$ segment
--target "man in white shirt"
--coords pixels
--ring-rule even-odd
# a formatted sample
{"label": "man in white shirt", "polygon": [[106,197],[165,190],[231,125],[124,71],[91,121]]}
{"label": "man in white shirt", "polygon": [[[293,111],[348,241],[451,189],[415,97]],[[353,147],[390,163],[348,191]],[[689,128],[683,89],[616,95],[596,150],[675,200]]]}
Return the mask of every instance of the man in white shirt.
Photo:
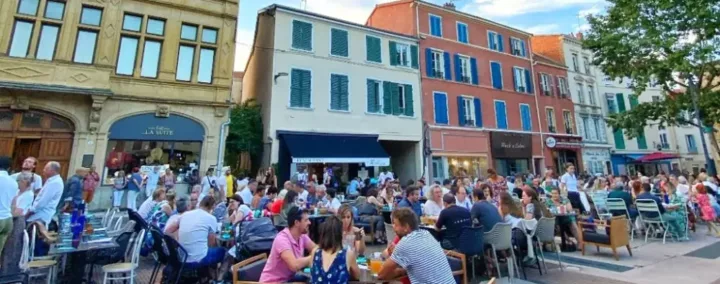
{"label": "man in white shirt", "polygon": [[34,157],[27,157],[23,162],[22,167],[22,171],[14,174],[10,177],[16,181],[20,173],[29,173],[33,174],[33,182],[31,186],[32,190],[36,195],[43,186],[42,181],[42,177],[39,175],[34,173],[37,163],[37,159]]}
{"label": "man in white shirt", "polygon": [[145,193],[147,197],[147,199],[151,199],[153,195],[153,193],[157,187],[159,182],[160,176],[160,169],[158,166],[154,166],[152,171],[148,173],[147,174],[147,179]]}
{"label": "man in white shirt", "polygon": [[62,196],[64,188],[64,182],[59,174],[61,168],[59,163],[55,161],[51,161],[46,164],[44,168],[44,175],[49,177],[37,196],[28,212],[26,222],[42,221],[46,226],[56,213],[58,205]]}
{"label": "man in white shirt", "polygon": [[206,196],[210,193],[210,189],[217,189],[216,186],[216,179],[214,175],[213,174],[214,171],[211,167],[206,173],[205,177],[203,177],[201,181],[202,189],[199,199],[201,201]]}
{"label": "man in white shirt", "polygon": [[[211,194],[200,201],[200,208],[184,213],[179,217],[179,221],[171,224],[167,224],[166,233],[173,234],[177,231],[178,241],[187,252],[187,256],[186,263],[194,263],[201,267],[216,267],[222,260],[226,252],[224,248],[220,247],[216,247],[216,240],[217,220],[211,213],[215,204],[215,200]],[[213,271],[216,269],[209,269]]]}
{"label": "man in white shirt", "polygon": [[2,156],[0,159],[0,252],[2,252],[7,239],[13,229],[12,206],[12,202],[18,192],[18,185],[15,179],[12,179],[8,174],[7,170],[10,166],[10,158],[6,156]]}
{"label": "man in white shirt", "polygon": [[216,183],[216,189],[215,196],[218,201],[223,202],[227,200],[225,199],[232,196],[226,196],[227,182],[226,175],[222,175],[218,177],[217,176],[215,177]]}
{"label": "man in white shirt", "polygon": [[243,204],[245,204],[249,206],[252,202],[253,196],[257,187],[257,181],[252,179],[251,179],[247,185],[239,193],[239,194],[243,201]]}

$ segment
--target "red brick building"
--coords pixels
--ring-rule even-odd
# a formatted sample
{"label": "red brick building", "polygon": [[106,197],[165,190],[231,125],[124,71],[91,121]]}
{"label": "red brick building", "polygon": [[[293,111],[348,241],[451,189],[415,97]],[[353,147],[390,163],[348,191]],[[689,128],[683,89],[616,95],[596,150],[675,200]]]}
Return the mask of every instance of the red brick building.
{"label": "red brick building", "polygon": [[[420,1],[402,0],[389,3],[377,5],[366,25],[420,37],[420,66],[422,78],[423,118],[429,124],[430,140],[433,156],[430,171],[434,179],[446,178],[454,175],[463,168],[470,176],[485,175],[488,168],[493,168],[503,175],[524,172],[542,173],[545,167],[553,165],[541,135],[545,114],[539,110],[535,94],[538,85],[531,56],[530,38],[531,34],[456,10],[451,5],[440,6]],[[558,102],[548,97],[547,105]],[[556,69],[547,73],[563,72]]]}

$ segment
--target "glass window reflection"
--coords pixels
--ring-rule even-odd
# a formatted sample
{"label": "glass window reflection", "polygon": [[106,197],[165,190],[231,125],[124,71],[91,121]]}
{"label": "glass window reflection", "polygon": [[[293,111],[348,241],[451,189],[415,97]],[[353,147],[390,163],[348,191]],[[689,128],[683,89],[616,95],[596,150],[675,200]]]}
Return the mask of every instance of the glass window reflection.
{"label": "glass window reflection", "polygon": [[18,57],[26,57],[28,54],[29,46],[32,35],[34,24],[31,22],[22,21],[18,20],[19,21],[15,21],[15,27],[14,27],[12,40],[9,52],[9,56]]}
{"label": "glass window reflection", "polygon": [[129,31],[140,32],[142,23],[142,17],[139,16],[126,14],[125,16],[124,16],[122,29],[125,30]]}
{"label": "glass window reflection", "polygon": [[59,26],[49,25],[46,24],[42,26],[40,36],[39,42],[37,48],[37,54],[36,58],[40,60],[52,60],[55,52],[59,30]]}
{"label": "glass window reflection", "polygon": [[144,46],[143,56],[141,70],[141,77],[149,77],[156,78],[157,76],[159,61],[161,50],[161,43],[157,41],[146,40]]}
{"label": "glass window reflection", "polygon": [[215,50],[211,49],[207,49],[203,48],[200,53],[199,65],[198,74],[198,82],[205,83],[212,83],[213,70]]}
{"label": "glass window reflection", "polygon": [[75,48],[75,52],[73,61],[79,63],[92,64],[94,56],[97,37],[97,32],[93,31],[84,30],[80,30],[78,33],[77,40]]}
{"label": "glass window reflection", "polygon": [[48,1],[46,5],[44,16],[45,18],[52,19],[61,20],[63,19],[65,4],[64,2],[52,1]]}
{"label": "glass window reflection", "polygon": [[178,55],[178,61],[177,66],[176,79],[182,81],[189,81],[191,80],[193,64],[194,56],[194,47],[191,46],[181,45]]}
{"label": "glass window reflection", "polygon": [[37,13],[39,2],[39,0],[19,0],[18,13],[22,14],[35,16]]}
{"label": "glass window reflection", "polygon": [[116,73],[122,75],[133,75],[136,56],[137,55],[138,39],[131,37],[122,37],[120,44],[120,49],[117,62]]}
{"label": "glass window reflection", "polygon": [[79,23],[89,25],[99,26],[101,22],[102,12],[102,10],[100,9],[89,7],[83,7],[81,15],[81,19]]}
{"label": "glass window reflection", "polygon": [[183,24],[181,28],[181,39],[193,41],[195,41],[197,36],[197,27],[195,26]]}
{"label": "glass window reflection", "polygon": [[164,35],[164,29],[165,21],[163,20],[158,19],[154,19],[150,18],[152,19],[148,19],[147,28],[146,26],[146,31],[148,34],[159,35],[161,36]]}

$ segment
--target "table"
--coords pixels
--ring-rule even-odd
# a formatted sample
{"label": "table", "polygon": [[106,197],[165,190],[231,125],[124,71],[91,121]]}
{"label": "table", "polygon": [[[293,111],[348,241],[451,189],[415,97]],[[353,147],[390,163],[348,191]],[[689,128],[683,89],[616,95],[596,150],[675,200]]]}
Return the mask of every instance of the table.
{"label": "table", "polygon": [[[79,284],[85,282],[92,283],[91,279],[84,279],[87,256],[88,252],[119,247],[114,238],[109,237],[105,228],[101,228],[100,220],[89,214],[87,222],[96,228],[92,234],[88,234],[84,232],[80,243],[76,249],[72,245],[72,233],[61,231],[58,235],[57,243],[51,245],[48,255],[67,255],[70,261],[71,266],[66,275],[65,283]],[[63,224],[62,219],[70,217],[61,215],[59,224]]]}
{"label": "table", "polygon": [[420,225],[419,228],[427,231],[439,242],[443,241],[442,240],[442,231],[438,231],[435,226],[436,225]]}
{"label": "table", "polygon": [[[360,269],[360,273],[358,279],[359,280],[352,280],[348,283],[383,283],[396,282],[400,279],[390,280],[379,280],[376,274],[373,273],[366,264],[362,264],[358,263]],[[302,271],[297,273],[297,274],[308,278],[308,280],[311,280],[311,275],[308,267]]]}

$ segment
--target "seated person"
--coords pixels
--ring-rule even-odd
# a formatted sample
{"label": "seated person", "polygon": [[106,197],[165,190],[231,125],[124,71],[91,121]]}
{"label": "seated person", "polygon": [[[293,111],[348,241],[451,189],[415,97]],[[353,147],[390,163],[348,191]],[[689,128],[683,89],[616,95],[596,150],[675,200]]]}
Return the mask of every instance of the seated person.
{"label": "seated person", "polygon": [[[671,214],[667,212],[663,204],[662,200],[652,193],[650,184],[644,183],[642,186],[643,192],[637,196],[637,200],[644,199],[649,199],[655,201],[658,207],[660,213],[664,221],[667,222],[669,231],[674,232],[680,232],[685,230],[678,215]],[[646,213],[643,217],[650,218],[657,218],[657,213]]]}
{"label": "seated person", "polygon": [[450,193],[443,195],[443,200],[445,207],[441,212],[435,225],[437,230],[440,231],[444,227],[442,244],[443,248],[448,249],[454,248],[454,244],[462,232],[464,227],[468,227],[472,226],[471,215],[469,211],[463,207],[459,206],[455,203],[455,197]]}
{"label": "seated person", "polygon": [[418,218],[410,208],[398,208],[392,213],[393,227],[400,239],[397,245],[392,250],[390,258],[385,261],[378,275],[378,279],[385,280],[395,279],[407,274],[412,283],[456,283],[446,256],[440,245],[428,231],[418,228],[419,223]]}
{"label": "seated person", "polygon": [[[564,206],[567,212],[573,212],[573,208],[569,200],[562,197],[560,193],[560,188],[553,186],[549,186],[550,188],[551,198],[546,201],[546,205],[551,212],[560,212],[560,207]],[[557,218],[558,225],[562,231],[561,233],[569,231],[576,240],[578,239],[578,231],[577,224],[575,221],[575,216],[566,216],[568,217]]]}
{"label": "seated person", "polygon": [[363,228],[358,228],[354,226],[353,210],[351,206],[347,204],[340,206],[337,215],[342,220],[343,228],[343,246],[351,251],[353,251],[358,255],[363,255],[365,250],[365,244],[364,240],[365,234]]}
{"label": "seated person", "polygon": [[273,201],[277,195],[279,190],[275,187],[270,186],[272,187],[268,187],[266,194],[261,198],[257,209],[270,211],[270,208]]}
{"label": "seated person", "polygon": [[323,232],[320,236],[318,247],[310,254],[310,259],[312,259],[311,266],[312,283],[347,283],[351,279],[358,279],[360,271],[356,261],[356,255],[353,250],[349,250],[343,246],[343,222],[336,216],[330,216],[320,226],[320,231]]}
{"label": "seated person", "polygon": [[419,221],[420,216],[422,216],[422,206],[419,200],[419,188],[415,186],[409,186],[405,191],[406,195],[404,199],[403,199],[398,203],[397,208],[410,208],[415,214]]}
{"label": "seated person", "polygon": [[331,188],[327,190],[327,194],[328,200],[327,205],[328,211],[334,214],[338,212],[338,210],[342,204],[336,196],[337,192],[335,188]]}
{"label": "seated person", "polygon": [[264,283],[299,282],[304,282],[308,279],[295,278],[298,271],[310,266],[312,260],[310,256],[304,256],[304,250],[312,251],[316,244],[307,236],[310,223],[308,215],[296,206],[291,206],[287,213],[287,221],[288,227],[279,232],[273,243],[271,251],[266,264],[262,272],[259,282]]}
{"label": "seated person", "polygon": [[498,208],[490,202],[491,199],[486,198],[485,192],[491,193],[491,191],[486,183],[473,190],[473,197],[475,202],[470,211],[471,216],[471,220],[475,221],[482,226],[484,232],[490,232],[497,223],[502,222],[503,218],[500,216]]}
{"label": "seated person", "polygon": [[[621,177],[616,177],[613,189],[608,194],[607,198],[619,198],[623,200],[630,216],[625,216],[634,221],[638,215],[638,212],[633,203],[633,197],[629,192],[625,191],[625,187]],[[614,216],[621,216],[626,214],[626,212],[622,210],[616,210],[609,212]],[[641,183],[633,183],[633,187],[635,187],[637,191],[640,191]]]}

